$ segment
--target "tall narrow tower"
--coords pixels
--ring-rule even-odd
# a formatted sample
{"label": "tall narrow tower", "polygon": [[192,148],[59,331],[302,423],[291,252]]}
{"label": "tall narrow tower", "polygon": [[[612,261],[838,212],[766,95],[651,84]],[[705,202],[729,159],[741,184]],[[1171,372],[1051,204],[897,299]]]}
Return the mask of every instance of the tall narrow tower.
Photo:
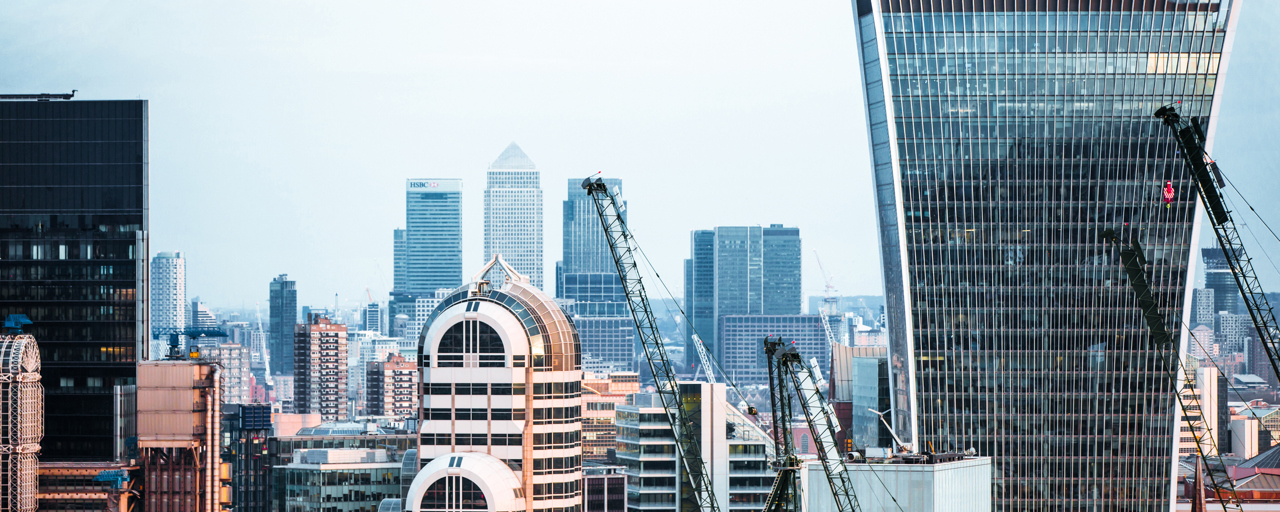
{"label": "tall narrow tower", "polygon": [[531,284],[540,290],[543,286],[543,196],[540,187],[540,174],[533,163],[513,141],[491,165],[488,171],[485,195],[485,233],[484,256],[487,260],[498,253],[516,270],[529,278]]}
{"label": "tall narrow tower", "polygon": [[181,252],[159,252],[151,261],[151,308],[150,313],[152,338],[163,338],[165,329],[180,329],[187,326],[187,312],[188,308],[185,283],[185,260]]}

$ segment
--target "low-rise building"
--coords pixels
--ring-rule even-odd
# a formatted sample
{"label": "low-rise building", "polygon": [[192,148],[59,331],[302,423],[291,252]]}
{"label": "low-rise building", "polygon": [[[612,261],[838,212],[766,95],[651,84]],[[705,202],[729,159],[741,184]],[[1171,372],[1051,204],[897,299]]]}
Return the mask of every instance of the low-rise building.
{"label": "low-rise building", "polygon": [[145,509],[175,512],[204,512],[216,510],[223,505],[221,456],[221,391],[218,366],[204,362],[184,360],[144,361],[137,366],[137,436],[145,482]]}
{"label": "low-rise building", "polygon": [[639,374],[634,372],[617,372],[604,376],[590,375],[583,380],[582,392],[583,408],[582,451],[583,460],[606,461],[609,457],[610,452],[616,449],[616,435],[615,412],[617,406],[625,404],[627,395],[639,392]]}
{"label": "low-rise building", "polygon": [[[932,461],[925,457],[870,460],[858,463],[846,462],[845,467],[851,478],[854,493],[862,510],[904,510],[916,512],[990,512],[992,508],[992,460],[988,457],[957,457],[945,462]],[[805,463],[804,475],[801,479],[801,492],[808,512],[836,512],[837,508],[822,465],[815,461]]]}
{"label": "low-rise building", "polygon": [[627,508],[626,475],[622,466],[613,465],[592,461],[585,461],[583,465],[584,512],[626,512]]}
{"label": "low-rise building", "polygon": [[400,497],[400,462],[389,458],[386,449],[308,449],[296,452],[292,463],[275,468],[276,480],[286,512],[377,512],[379,503],[386,498]]}
{"label": "low-rise building", "polygon": [[221,450],[222,462],[230,467],[230,505],[235,512],[267,512],[270,508],[270,468],[267,447],[268,440],[272,434],[271,409],[270,404],[228,404],[223,407],[222,422],[223,440]]}

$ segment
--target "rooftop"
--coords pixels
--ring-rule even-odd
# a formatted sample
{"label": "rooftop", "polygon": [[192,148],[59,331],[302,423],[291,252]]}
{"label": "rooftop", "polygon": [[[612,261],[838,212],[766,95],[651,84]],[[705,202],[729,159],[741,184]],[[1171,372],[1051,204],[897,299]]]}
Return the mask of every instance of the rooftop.
{"label": "rooftop", "polygon": [[512,142],[489,167],[491,169],[527,169],[531,170],[536,168],[534,164],[515,142]]}

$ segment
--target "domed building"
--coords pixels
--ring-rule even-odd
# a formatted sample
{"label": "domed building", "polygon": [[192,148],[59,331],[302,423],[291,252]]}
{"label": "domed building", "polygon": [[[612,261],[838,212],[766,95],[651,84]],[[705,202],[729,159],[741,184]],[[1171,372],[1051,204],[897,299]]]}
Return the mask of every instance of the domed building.
{"label": "domed building", "polygon": [[[472,280],[443,299],[428,319],[419,338],[418,362],[421,378],[419,468],[404,498],[405,512],[485,511],[496,512],[581,512],[581,355],[576,329],[551,298],[496,255]],[[506,281],[499,287],[486,279],[490,272]]]}

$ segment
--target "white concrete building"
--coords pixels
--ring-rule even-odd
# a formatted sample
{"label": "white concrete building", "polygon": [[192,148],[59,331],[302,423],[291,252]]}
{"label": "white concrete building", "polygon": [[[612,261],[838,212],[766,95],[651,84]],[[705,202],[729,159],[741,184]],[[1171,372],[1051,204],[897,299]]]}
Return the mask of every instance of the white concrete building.
{"label": "white concrete building", "polygon": [[513,141],[491,165],[487,173],[487,181],[484,197],[485,219],[484,255],[486,259],[498,253],[518,272],[528,277],[533,288],[543,289],[543,197],[540,185],[540,173],[532,162]]}
{"label": "white concrete building", "polygon": [[[845,463],[852,480],[854,494],[863,511],[963,512],[989,512],[993,509],[992,492],[992,459],[988,457],[966,457],[956,461],[929,463]],[[806,462],[806,468],[801,473],[801,490],[806,512],[837,512],[831,489],[820,462]]]}
{"label": "white concrete building", "polygon": [[[152,260],[150,267],[150,324],[153,332],[160,332],[165,329],[181,329],[187,326],[187,312],[189,306],[186,299],[185,260],[180,252],[159,252]],[[166,336],[152,336],[154,338],[167,340]]]}
{"label": "white concrete building", "polygon": [[[726,401],[726,385],[697,382],[680,382],[682,397],[686,404],[697,403],[697,416],[701,418],[698,433],[703,460],[707,465],[715,495],[722,511],[761,511],[774,481],[776,472],[767,463],[773,458],[773,445],[767,434]],[[658,396],[648,393],[629,395],[627,404],[616,406],[618,461],[627,476],[628,508],[647,511],[676,512],[680,510],[678,483],[684,466],[676,454],[675,440]]]}
{"label": "white concrete building", "polygon": [[[420,442],[418,453],[421,468],[407,491],[404,512],[470,509],[507,512],[552,510],[564,512],[582,512],[581,426],[582,415],[580,346],[573,326],[550,296],[533,287],[525,277],[496,256],[470,283],[444,299],[423,332],[418,361],[423,381],[419,412]],[[484,280],[501,274],[511,279],[506,284]]]}

